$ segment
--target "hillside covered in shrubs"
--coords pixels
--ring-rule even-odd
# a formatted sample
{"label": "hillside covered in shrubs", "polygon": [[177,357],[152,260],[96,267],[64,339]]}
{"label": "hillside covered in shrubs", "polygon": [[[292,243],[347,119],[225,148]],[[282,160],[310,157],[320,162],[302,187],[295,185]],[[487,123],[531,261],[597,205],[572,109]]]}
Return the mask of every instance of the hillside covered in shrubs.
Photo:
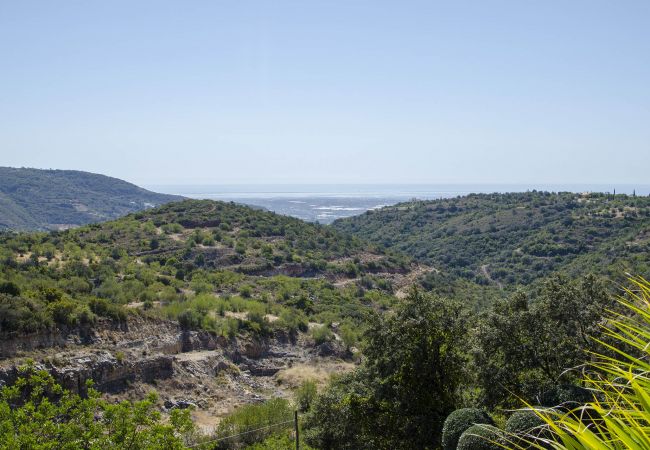
{"label": "hillside covered in shrubs", "polygon": [[[252,378],[236,365],[199,360],[220,345],[232,352],[232,359],[263,373],[272,369],[242,355],[239,349],[280,337],[286,345],[267,352],[278,359],[307,335],[312,349],[333,342],[346,352],[328,353],[330,359],[343,358],[346,369],[325,378],[314,368],[302,372],[289,397],[260,390],[254,401],[227,414],[208,433],[188,420],[192,416],[175,409],[179,404],[193,412],[192,402],[175,402],[168,411],[153,396],[144,398],[141,384],[128,400],[114,406],[91,389],[81,396],[62,389],[48,374],[28,365],[15,385],[3,387],[0,409],[6,426],[0,430],[19,444],[65,442],[74,448],[82,432],[102,448],[157,448],[284,449],[293,446],[293,410],[299,410],[301,448],[326,450],[353,449],[492,449],[494,442],[525,448],[529,440],[561,438],[547,421],[558,422],[558,414],[592,403],[593,373],[586,377],[582,367],[602,369],[602,357],[614,355],[621,344],[612,334],[612,317],[630,317],[636,325],[645,320],[647,295],[642,278],[616,285],[609,278],[616,267],[646,268],[645,240],[645,210],[639,205],[633,217],[592,217],[580,206],[582,197],[532,193],[521,195],[524,210],[539,200],[531,220],[539,220],[538,234],[512,231],[521,240],[534,239],[542,247],[563,246],[579,229],[581,238],[592,237],[587,251],[542,257],[551,264],[543,271],[529,271],[530,279],[499,279],[504,286],[484,285],[461,268],[438,272],[399,253],[346,232],[230,203],[190,200],[165,205],[106,222],[63,231],[35,233],[6,232],[0,235],[0,337],[4,342],[50,332],[82,336],[97,330],[128,328],[128,324],[177,327],[181,336],[219,337],[218,344],[186,356],[177,364],[196,373],[198,361],[208,366],[210,381],[219,386]],[[464,268],[494,260],[518,274],[515,255],[501,259],[492,238],[505,248],[522,243],[490,229],[465,235],[458,244],[460,253],[468,241],[474,257],[483,257]],[[552,232],[542,221],[561,206],[581,226]],[[492,211],[493,217],[519,217],[516,196],[498,200],[470,195],[467,208],[481,201],[510,201],[508,209]],[[418,275],[427,274],[451,280],[463,290],[427,289],[430,277],[415,283]],[[634,352],[644,351],[636,328],[627,328]],[[471,297],[482,288],[498,291],[487,303]],[[56,374],[62,358],[37,353]],[[121,368],[134,353],[114,352],[115,364]],[[477,207],[476,221],[491,217]],[[162,384],[148,383],[147,389],[163,389]],[[128,434],[141,429],[140,441]],[[531,411],[529,407],[544,408],[544,415]],[[456,222],[459,226],[470,217],[462,215]],[[627,309],[622,300],[637,306]],[[426,208],[418,203],[407,208]]]}
{"label": "hillside covered in shrubs", "polygon": [[61,229],[118,218],[126,214],[181,199],[183,197],[152,192],[122,180],[103,175],[86,172],[69,170],[45,170],[26,168],[0,167],[0,230],[52,230]]}
{"label": "hillside covered in shrubs", "polygon": [[571,276],[592,272],[608,276],[620,284],[625,273],[649,274],[650,267],[650,197],[596,193],[582,194],[537,192],[493,194],[475,194],[455,198],[403,203],[368,212],[362,215],[336,221],[333,226],[338,230],[351,233],[392,250],[399,251],[438,269],[441,273],[432,273],[425,283],[427,287],[458,283],[459,279],[482,285],[508,288],[519,285],[529,285],[555,272],[561,272]]}
{"label": "hillside covered in shrubs", "polygon": [[[187,200],[127,216],[118,220],[59,232],[41,233],[0,233],[0,332],[32,332],[59,327],[92,326],[97,319],[126,321],[129,314],[143,314],[178,320],[188,328],[209,330],[235,336],[239,327],[269,328],[263,318],[266,313],[281,317],[276,326],[294,327],[310,318],[324,322],[339,321],[359,325],[371,304],[384,309],[392,304],[393,279],[410,271],[411,264],[407,258],[389,254],[331,229],[267,212],[229,203]],[[227,311],[244,314],[238,319],[224,316]],[[260,322],[253,326],[245,318],[247,312],[249,319]]]}

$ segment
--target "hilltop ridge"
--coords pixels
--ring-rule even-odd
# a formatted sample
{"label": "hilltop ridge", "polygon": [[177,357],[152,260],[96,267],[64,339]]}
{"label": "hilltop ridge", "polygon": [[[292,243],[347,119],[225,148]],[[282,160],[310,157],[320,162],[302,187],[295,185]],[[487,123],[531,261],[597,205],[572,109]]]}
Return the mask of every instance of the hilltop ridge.
{"label": "hilltop ridge", "polygon": [[71,170],[46,170],[27,168],[0,167],[0,229],[29,230],[59,230],[96,222],[114,219],[132,212],[182,199],[180,196],[155,193],[119,179],[87,172]]}
{"label": "hilltop ridge", "polygon": [[438,200],[406,202],[334,222],[334,228],[396,251],[402,252],[421,262],[434,266],[444,274],[481,284],[502,287],[531,284],[559,270],[575,276],[595,270],[602,275],[621,278],[626,272],[648,275],[650,265],[650,198],[625,195],[612,195],[600,193],[554,193],[533,191],[521,193],[472,194],[467,196]]}

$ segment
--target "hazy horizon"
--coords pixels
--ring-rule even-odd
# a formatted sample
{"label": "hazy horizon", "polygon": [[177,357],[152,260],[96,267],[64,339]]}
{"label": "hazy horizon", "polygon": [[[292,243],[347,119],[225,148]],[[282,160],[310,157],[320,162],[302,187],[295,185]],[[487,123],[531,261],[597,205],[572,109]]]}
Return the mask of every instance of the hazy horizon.
{"label": "hazy horizon", "polygon": [[650,42],[650,3],[641,1],[618,3],[600,1],[494,2],[331,2],[261,1],[226,3],[199,1],[188,4],[166,1],[84,3],[28,1],[0,5],[0,99],[0,165],[83,170],[110,175],[140,184],[237,183],[528,183],[644,183],[650,161]]}
{"label": "hazy horizon", "polygon": [[642,195],[650,195],[650,185],[580,185],[572,184],[556,185],[476,184],[238,184],[222,185],[153,185],[144,187],[157,192],[180,195],[191,198],[230,201],[264,208],[271,211],[313,222],[330,223],[338,219],[348,217],[413,199],[426,200],[455,197],[474,193],[523,192],[532,190],[582,192],[612,192]]}

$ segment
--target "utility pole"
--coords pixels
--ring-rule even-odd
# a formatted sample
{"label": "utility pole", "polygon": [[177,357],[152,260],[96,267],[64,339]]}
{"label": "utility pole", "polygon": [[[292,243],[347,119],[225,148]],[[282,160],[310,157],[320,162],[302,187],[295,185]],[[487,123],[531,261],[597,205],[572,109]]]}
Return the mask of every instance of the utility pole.
{"label": "utility pole", "polygon": [[298,412],[296,409],[294,412],[294,421],[295,441],[295,446],[296,450],[299,450],[299,435],[298,416]]}

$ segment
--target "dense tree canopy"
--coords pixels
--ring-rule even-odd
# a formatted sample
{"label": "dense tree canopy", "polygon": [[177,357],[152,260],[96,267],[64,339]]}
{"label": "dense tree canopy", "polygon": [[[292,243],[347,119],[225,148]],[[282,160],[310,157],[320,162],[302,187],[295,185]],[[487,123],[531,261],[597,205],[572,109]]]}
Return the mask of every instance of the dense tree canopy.
{"label": "dense tree canopy", "polygon": [[188,410],[173,410],[168,422],[163,422],[155,404],[156,394],[150,394],[145,400],[133,403],[127,402],[110,404],[100,398],[99,393],[90,388],[85,398],[62,389],[47,372],[25,367],[21,378],[11,386],[2,388],[0,392],[0,448],[8,450],[32,450],[63,449],[67,450],[88,449],[172,450],[185,448],[183,434],[189,433],[193,427]]}
{"label": "dense tree canopy", "polygon": [[366,336],[367,344],[364,349],[365,361],[362,368],[354,375],[338,382],[316,403],[310,423],[315,424],[312,434],[314,446],[326,449],[345,448],[438,448],[443,420],[459,403],[459,391],[467,361],[464,353],[467,319],[459,303],[413,291],[396,310],[371,326]]}
{"label": "dense tree canopy", "polygon": [[489,406],[513,406],[524,400],[536,404],[542,402],[542,394],[565,383],[571,383],[580,377],[579,370],[567,370],[578,366],[586,359],[585,351],[594,350],[598,344],[593,338],[602,335],[601,322],[606,310],[615,306],[604,285],[591,275],[573,283],[559,275],[546,282],[540,294],[532,299],[520,292],[505,300],[496,302],[478,323],[474,337],[475,343],[474,363],[479,384],[482,388],[484,403]]}

